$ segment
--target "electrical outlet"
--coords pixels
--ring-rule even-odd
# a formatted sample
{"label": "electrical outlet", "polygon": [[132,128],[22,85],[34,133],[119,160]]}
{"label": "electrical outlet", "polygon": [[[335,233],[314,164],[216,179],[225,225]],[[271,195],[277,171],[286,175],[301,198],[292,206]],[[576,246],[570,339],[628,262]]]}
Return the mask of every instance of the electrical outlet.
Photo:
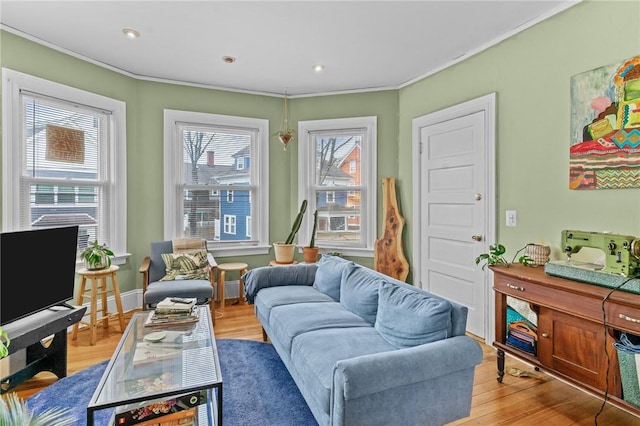
{"label": "electrical outlet", "polygon": [[509,227],[515,227],[517,224],[517,211],[513,210],[507,210],[506,213],[506,226]]}

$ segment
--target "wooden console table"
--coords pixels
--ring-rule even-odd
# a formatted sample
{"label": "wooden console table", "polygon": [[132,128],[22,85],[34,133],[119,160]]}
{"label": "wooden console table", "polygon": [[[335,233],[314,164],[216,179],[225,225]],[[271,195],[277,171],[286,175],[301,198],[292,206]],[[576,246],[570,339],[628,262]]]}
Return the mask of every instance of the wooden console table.
{"label": "wooden console table", "polygon": [[[3,327],[11,340],[8,349],[10,355],[24,349],[26,350],[26,364],[24,368],[0,380],[0,393],[4,394],[22,382],[29,379],[41,371],[52,371],[59,379],[67,376],[67,328],[80,320],[86,311],[87,307],[74,307],[66,305],[52,307],[11,323]],[[42,340],[52,335],[54,336],[48,347],[42,344]]]}
{"label": "wooden console table", "polygon": [[[613,292],[603,304],[603,300],[613,289],[547,275],[542,267],[533,268],[520,265],[512,265],[508,267],[490,267],[494,273],[495,308],[495,326],[498,372],[498,381],[502,382],[504,371],[505,352],[597,396],[603,399],[608,386],[607,398],[610,403],[640,416],[640,408],[623,400],[622,389],[617,353],[612,343],[618,339],[620,332],[628,332],[640,336],[640,295],[618,290]],[[537,354],[533,355],[506,344],[507,325],[506,321],[507,295],[526,302],[538,316],[537,333]],[[605,351],[605,344],[608,352],[608,360]]]}

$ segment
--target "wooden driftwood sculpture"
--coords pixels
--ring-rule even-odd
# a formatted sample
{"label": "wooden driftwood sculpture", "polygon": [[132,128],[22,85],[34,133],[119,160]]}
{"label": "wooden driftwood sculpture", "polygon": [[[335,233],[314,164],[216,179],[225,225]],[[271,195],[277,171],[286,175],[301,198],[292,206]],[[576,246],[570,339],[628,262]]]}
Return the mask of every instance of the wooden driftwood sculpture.
{"label": "wooden driftwood sculpture", "polygon": [[409,265],[403,253],[402,233],[405,221],[400,212],[397,203],[394,178],[383,178],[382,186],[383,192],[383,205],[384,225],[383,236],[375,241],[374,252],[374,269],[379,272],[400,280],[405,281],[409,272]]}

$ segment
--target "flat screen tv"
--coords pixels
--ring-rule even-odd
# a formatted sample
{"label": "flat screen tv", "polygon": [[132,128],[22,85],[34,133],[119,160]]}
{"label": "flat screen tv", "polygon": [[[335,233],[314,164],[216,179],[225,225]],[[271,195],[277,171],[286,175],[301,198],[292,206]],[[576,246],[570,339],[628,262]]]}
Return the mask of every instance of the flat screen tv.
{"label": "flat screen tv", "polygon": [[61,305],[73,298],[74,290],[78,237],[78,226],[65,227],[0,233],[0,325],[7,324],[56,305]]}

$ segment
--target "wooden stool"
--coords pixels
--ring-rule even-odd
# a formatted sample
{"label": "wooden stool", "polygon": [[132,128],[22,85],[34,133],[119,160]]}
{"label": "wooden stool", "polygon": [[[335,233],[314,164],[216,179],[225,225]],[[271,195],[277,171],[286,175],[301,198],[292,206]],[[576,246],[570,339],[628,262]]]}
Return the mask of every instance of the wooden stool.
{"label": "wooden stool", "polygon": [[242,305],[245,299],[244,296],[244,284],[242,279],[242,275],[246,273],[248,269],[248,264],[239,262],[233,263],[226,263],[218,264],[217,267],[219,272],[218,283],[220,306],[220,311],[224,313],[225,301],[225,276],[226,272],[235,271],[239,271],[240,276],[239,279],[239,300]]}
{"label": "wooden stool", "polygon": [[[96,344],[97,321],[102,321],[105,328],[108,328],[108,321],[110,317],[118,316],[121,332],[123,332],[125,327],[124,317],[116,272],[119,270],[119,266],[113,265],[108,268],[100,270],[90,270],[83,268],[77,271],[81,278],[81,283],[79,292],[77,296],[77,305],[82,307],[84,299],[90,299],[89,314],[90,322],[81,321],[74,324],[73,329],[72,339],[76,341],[79,323],[89,325],[91,334],[90,341],[91,346]],[[108,292],[113,294],[118,312],[112,314],[108,313],[107,296]],[[101,317],[97,318],[98,311],[97,306],[97,301],[99,297],[101,300]],[[111,278],[112,286],[108,289],[107,282],[107,278]],[[87,279],[91,282],[90,288],[87,288]]]}

